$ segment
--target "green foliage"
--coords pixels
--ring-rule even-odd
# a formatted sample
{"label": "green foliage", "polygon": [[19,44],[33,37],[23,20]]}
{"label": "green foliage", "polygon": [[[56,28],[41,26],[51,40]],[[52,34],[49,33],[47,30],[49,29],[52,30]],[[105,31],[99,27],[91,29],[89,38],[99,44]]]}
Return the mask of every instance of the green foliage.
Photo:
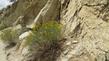
{"label": "green foliage", "polygon": [[26,45],[30,45],[34,43],[36,43],[40,45],[48,44],[57,42],[59,39],[61,35],[61,25],[55,21],[51,21],[44,23],[45,24],[37,25],[35,26],[32,31],[32,34],[27,37],[26,39],[27,41],[26,40]]}
{"label": "green foliage", "polygon": [[20,31],[21,30],[16,28],[18,27],[9,27],[5,29],[0,31],[0,40],[4,41],[2,42],[6,42],[9,41],[7,42],[15,41],[17,38],[18,40],[18,38],[20,34],[19,30]]}
{"label": "green foliage", "polygon": [[6,41],[12,40],[12,37],[10,36],[11,34],[11,28],[7,28],[3,30],[0,32],[0,39],[5,42]]}
{"label": "green foliage", "polygon": [[0,25],[0,30],[1,30],[7,27],[7,25],[3,22],[1,22]]}

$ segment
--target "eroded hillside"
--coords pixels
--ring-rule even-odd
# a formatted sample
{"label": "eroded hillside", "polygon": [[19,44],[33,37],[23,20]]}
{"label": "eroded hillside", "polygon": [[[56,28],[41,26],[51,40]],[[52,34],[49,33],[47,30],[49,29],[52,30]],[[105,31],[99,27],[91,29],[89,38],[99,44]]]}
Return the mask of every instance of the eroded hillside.
{"label": "eroded hillside", "polygon": [[0,12],[0,40],[1,38],[0,45],[0,57],[2,60],[3,61],[109,61],[109,38],[108,40],[109,34],[108,35],[109,31],[109,1],[107,0],[18,0],[13,4],[9,6],[1,11]]}

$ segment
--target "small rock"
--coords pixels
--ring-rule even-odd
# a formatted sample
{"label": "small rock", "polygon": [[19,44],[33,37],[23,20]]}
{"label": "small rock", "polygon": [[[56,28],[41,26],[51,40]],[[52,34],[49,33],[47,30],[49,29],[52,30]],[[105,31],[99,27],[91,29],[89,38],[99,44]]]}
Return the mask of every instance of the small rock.
{"label": "small rock", "polygon": [[79,42],[77,41],[72,41],[73,44],[77,44]]}

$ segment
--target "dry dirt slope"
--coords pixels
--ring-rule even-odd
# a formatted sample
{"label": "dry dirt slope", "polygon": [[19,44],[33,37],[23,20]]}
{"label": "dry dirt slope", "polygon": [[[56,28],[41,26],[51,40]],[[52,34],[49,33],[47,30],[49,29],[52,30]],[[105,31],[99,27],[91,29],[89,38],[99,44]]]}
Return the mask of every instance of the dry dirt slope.
{"label": "dry dirt slope", "polygon": [[[109,0],[18,0],[18,2],[17,2],[10,7],[9,7],[1,12],[0,14],[0,18],[1,22],[4,21],[2,22],[6,25],[2,28],[0,28],[2,31],[5,27],[6,28],[14,26],[12,25],[17,26],[17,24],[21,24],[23,26],[21,27],[17,27],[21,30],[21,34],[24,34],[22,33],[26,31],[23,31],[22,30],[26,29],[24,28],[32,24],[37,24],[35,23],[43,22],[43,23],[50,20],[55,20],[63,24],[63,29],[62,29],[64,41],[65,41],[61,47],[62,49],[62,51],[58,53],[54,52],[55,54],[50,54],[50,53],[43,55],[43,60],[42,58],[38,56],[37,51],[35,50],[31,52],[28,51],[28,47],[23,49],[23,51],[22,53],[16,52],[16,45],[13,45],[13,47],[6,49],[7,44],[1,50],[6,52],[2,55],[6,55],[6,58],[3,59],[6,59],[8,61],[109,61]],[[26,30],[27,33],[29,34],[28,30]],[[51,57],[47,56],[50,55]],[[0,24],[4,25],[2,23]],[[22,41],[21,45],[23,43]],[[23,46],[19,47],[22,48],[22,47]],[[19,21],[16,23],[15,22]],[[18,43],[20,42],[15,42]],[[15,24],[13,24],[14,22]],[[51,53],[53,53],[52,51]],[[38,60],[39,59],[41,60]]]}

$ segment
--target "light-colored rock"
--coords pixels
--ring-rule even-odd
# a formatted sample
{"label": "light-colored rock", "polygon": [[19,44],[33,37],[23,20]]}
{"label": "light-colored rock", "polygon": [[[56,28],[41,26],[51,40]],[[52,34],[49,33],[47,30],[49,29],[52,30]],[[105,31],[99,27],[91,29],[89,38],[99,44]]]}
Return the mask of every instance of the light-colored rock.
{"label": "light-colored rock", "polygon": [[[105,61],[107,60],[105,53],[107,53],[109,51],[108,42],[109,44],[108,37],[109,37],[108,32],[109,31],[108,28],[109,27],[108,23],[108,19],[106,19],[107,17],[104,18],[104,16],[108,16],[108,11],[106,10],[109,10],[108,8],[109,4],[108,6],[108,0],[70,0],[70,4],[69,2],[67,9],[66,8],[67,12],[63,13],[66,15],[61,16],[62,18],[61,24],[62,22],[65,26],[64,31],[65,29],[65,35],[70,37],[73,39],[71,40],[67,39],[67,41],[72,42],[74,38],[75,39],[79,42],[75,48],[78,47],[79,44],[82,43],[82,47],[81,45],[76,51],[77,52],[74,54],[68,54],[71,55],[76,56],[76,57],[71,59],[72,60],[69,60],[72,56],[70,58],[63,58],[67,56],[68,57],[67,55],[62,56],[60,57],[64,57],[60,59],[63,59],[59,61],[64,61],[64,59],[66,59],[66,61],[76,61],[77,60],[78,61]],[[83,60],[86,58],[81,58],[81,57],[75,55],[79,55],[77,54],[81,52],[78,52],[77,51],[80,51],[80,49],[84,48],[84,49],[85,50],[81,51],[82,52],[86,51],[88,51],[84,53],[88,54],[90,55],[86,57],[90,57],[86,59],[88,60]],[[65,51],[69,49],[67,48],[71,49],[69,47],[73,46],[73,44],[70,44],[65,50]],[[73,49],[69,51],[70,52],[74,51],[73,50]],[[82,57],[85,55],[86,54],[82,54]],[[66,44],[64,45],[68,46],[67,42]],[[75,60],[75,58],[77,59]],[[92,59],[94,60],[91,60]]]}
{"label": "light-colored rock", "polygon": [[26,32],[25,32],[19,36],[19,40],[22,40],[29,36],[32,32],[30,31]]}
{"label": "light-colored rock", "polygon": [[[13,23],[13,21],[15,22],[18,17],[23,16],[24,24],[30,29],[25,32],[21,33],[19,37],[19,45],[6,50],[7,54],[5,55],[5,53],[3,51],[5,50],[0,49],[0,52],[2,52],[4,53],[1,53],[0,57],[4,57],[4,59],[7,57],[8,58],[8,61],[48,61],[46,60],[55,61],[108,61],[109,59],[109,1],[107,0],[19,0],[15,6],[15,7],[11,8],[9,10],[7,9],[2,19],[4,20],[9,20],[10,27]],[[25,38],[31,34],[31,32],[30,32],[34,26],[36,26],[37,23],[43,23],[47,21],[51,21],[52,20],[56,20],[56,21],[60,20],[60,23],[63,24],[62,34],[63,38],[65,38],[64,42],[61,47],[62,49],[62,50],[59,54],[58,51],[54,51],[57,47],[53,49],[51,47],[47,47],[51,49],[52,50],[47,51],[47,53],[42,53],[42,50],[46,48],[45,47],[40,51],[38,51],[39,46],[37,45],[35,45],[27,47],[24,48],[23,46],[25,43]],[[13,13],[13,8],[16,8],[14,12]],[[29,48],[33,50],[30,52]],[[21,28],[19,26],[17,30]],[[55,53],[53,54],[49,55],[51,54],[49,53]],[[18,47],[18,50],[15,49]],[[7,56],[6,55],[8,54],[10,54]],[[22,9],[21,7],[22,4]],[[17,28],[16,26],[15,29]],[[11,19],[12,21],[10,21]],[[4,19],[5,18],[7,19]],[[8,21],[6,22],[7,23]],[[30,25],[32,26],[29,26]],[[19,52],[20,51],[22,52]],[[57,58],[54,58],[55,57]]]}

